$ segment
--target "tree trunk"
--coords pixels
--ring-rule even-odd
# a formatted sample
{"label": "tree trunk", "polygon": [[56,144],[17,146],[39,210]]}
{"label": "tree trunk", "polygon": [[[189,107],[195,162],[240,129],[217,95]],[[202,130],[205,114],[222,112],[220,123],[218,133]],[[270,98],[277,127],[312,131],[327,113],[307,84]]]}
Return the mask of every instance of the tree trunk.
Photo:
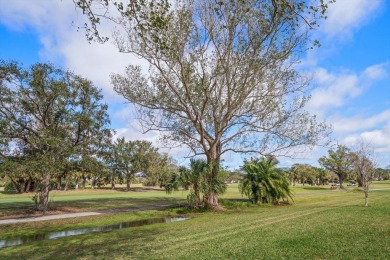
{"label": "tree trunk", "polygon": [[111,174],[111,190],[114,190],[115,188],[115,181],[114,170]]}
{"label": "tree trunk", "polygon": [[62,189],[61,185],[62,187],[62,176],[58,176],[57,179],[57,190],[61,190]]}
{"label": "tree trunk", "polygon": [[252,203],[254,204],[258,204],[261,197],[259,190],[259,188],[257,184],[255,183],[253,179],[251,180],[252,184],[251,186],[253,199]]}
{"label": "tree trunk", "polygon": [[216,193],[214,191],[210,190],[207,195],[206,200],[206,206],[214,209],[218,209],[222,207],[219,204],[218,197]]}
{"label": "tree trunk", "polygon": [[22,193],[22,191],[16,181],[15,181],[11,178],[10,177],[11,183],[12,181],[13,186],[17,193]]}
{"label": "tree trunk", "polygon": [[132,179],[128,178],[126,180],[126,191],[130,191],[131,184],[131,180]]}
{"label": "tree trunk", "polygon": [[69,177],[66,177],[65,182],[64,192],[65,191],[69,190],[68,189],[69,183]]}
{"label": "tree trunk", "polygon": [[86,185],[86,177],[83,176],[82,178],[83,178],[82,184],[82,188],[85,189]]}
{"label": "tree trunk", "polygon": [[78,190],[79,188],[79,182],[80,178],[78,176],[75,181],[75,190]]}
{"label": "tree trunk", "polygon": [[29,178],[26,184],[25,191],[26,192],[30,192],[31,186],[31,182],[32,182],[31,178]]}
{"label": "tree trunk", "polygon": [[222,208],[219,204],[218,197],[215,190],[214,186],[217,179],[218,178],[220,162],[220,156],[222,147],[220,143],[218,143],[214,148],[212,147],[209,151],[207,158],[208,167],[209,167],[207,179],[208,192],[205,195],[205,206],[214,209]]}
{"label": "tree trunk", "polygon": [[197,183],[194,183],[193,190],[194,188],[194,193],[196,198],[196,202],[195,200],[193,207],[194,205],[194,208],[197,208],[201,207],[202,201],[201,202],[201,197],[200,188]]}
{"label": "tree trunk", "polygon": [[368,205],[368,191],[365,191],[365,207],[369,206]]}
{"label": "tree trunk", "polygon": [[344,179],[343,181],[340,177],[339,181],[340,185],[340,189],[344,189]]}
{"label": "tree trunk", "polygon": [[358,187],[363,187],[364,184],[363,183],[362,177],[358,177],[357,179]]}
{"label": "tree trunk", "polygon": [[368,180],[365,184],[364,182],[364,186],[365,202],[365,207],[368,207],[368,201],[369,185]]}
{"label": "tree trunk", "polygon": [[49,198],[49,193],[50,181],[51,177],[50,174],[46,174],[42,182],[41,181],[42,186],[39,192],[38,206],[38,210],[43,211],[44,213],[48,210]]}

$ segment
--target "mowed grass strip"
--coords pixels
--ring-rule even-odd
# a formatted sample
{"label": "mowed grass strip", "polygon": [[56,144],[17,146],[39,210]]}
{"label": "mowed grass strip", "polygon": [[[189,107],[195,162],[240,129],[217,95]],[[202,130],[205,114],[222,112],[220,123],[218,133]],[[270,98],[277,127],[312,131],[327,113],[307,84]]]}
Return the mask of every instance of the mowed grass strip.
{"label": "mowed grass strip", "polygon": [[[368,208],[363,207],[363,194],[358,192],[338,192],[313,196],[296,198],[295,204],[291,206],[269,206],[244,208],[214,213],[193,214],[191,220],[178,223],[158,224],[103,233],[95,233],[49,241],[36,242],[29,245],[0,249],[0,259],[14,258],[47,259],[52,257],[74,259],[75,257],[85,259],[234,259],[283,259],[386,259],[390,252],[389,244],[390,238],[390,191],[377,191],[370,193],[370,204]],[[107,218],[123,219],[127,216],[137,217],[135,213],[107,214]],[[91,217],[89,225],[109,221],[102,218],[98,221]],[[70,228],[73,224],[68,224],[66,220],[62,224]],[[160,211],[145,213],[151,216]],[[23,228],[20,228],[17,232],[23,232]]]}
{"label": "mowed grass strip", "polygon": [[[284,207],[283,210],[278,212],[280,214],[275,214],[271,217],[268,217],[269,213],[262,217],[258,216],[258,212],[243,212],[250,214],[242,215],[235,215],[236,221],[227,226],[224,225],[220,218],[216,217],[208,221],[206,225],[201,224],[206,222],[198,223],[197,228],[203,230],[190,235],[171,240],[170,241],[173,246],[164,248],[163,250],[178,249],[184,246],[182,242],[190,241],[192,243],[200,243],[209,240],[222,240],[227,237],[231,238],[241,234],[242,233],[247,233],[262,227],[269,225],[274,225],[283,222],[291,222],[295,219],[304,217],[325,211],[334,210],[343,207],[357,206],[357,200],[351,204],[350,198],[330,207],[328,202],[313,203],[310,209],[306,208],[302,209],[303,208],[288,210]],[[210,225],[213,220],[212,226],[218,226],[221,221],[223,225],[216,229],[207,229]],[[386,199],[390,199],[389,195]]]}

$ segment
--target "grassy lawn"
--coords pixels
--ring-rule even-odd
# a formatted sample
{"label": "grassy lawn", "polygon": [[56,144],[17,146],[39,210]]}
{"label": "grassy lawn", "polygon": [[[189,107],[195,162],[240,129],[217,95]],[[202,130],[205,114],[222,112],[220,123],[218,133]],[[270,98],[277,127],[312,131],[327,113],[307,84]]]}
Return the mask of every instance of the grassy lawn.
{"label": "grassy lawn", "polygon": [[[164,204],[173,204],[185,201],[186,196],[186,192],[176,192],[172,195],[166,194],[165,191],[155,188],[142,188],[138,185],[134,185],[134,191],[126,192],[121,189],[115,190],[93,189],[86,189],[63,191],[57,191],[55,190],[50,192],[50,205],[55,209],[62,212],[76,212],[100,210],[116,208],[122,208],[147,205]],[[31,198],[34,194],[33,193],[21,194],[4,193],[0,193],[0,218],[4,218],[8,215],[13,214],[20,214],[26,212],[26,211],[31,213],[34,205]]]}
{"label": "grassy lawn", "polygon": [[386,180],[388,181],[377,181],[373,182],[370,186],[371,189],[390,189],[390,180]]}
{"label": "grassy lawn", "polygon": [[[54,240],[41,241],[14,247],[0,249],[0,259],[24,258],[31,259],[73,258],[90,259],[250,259],[387,259],[390,254],[390,182],[382,182],[376,185],[382,189],[370,193],[370,207],[364,208],[364,195],[354,189],[346,191],[335,191],[327,189],[307,189],[299,186],[294,188],[296,195],[293,206],[255,206],[247,207],[245,203],[237,202],[236,207],[220,212],[190,213],[191,219],[187,221],[152,225],[100,233],[94,233]],[[119,213],[79,218],[1,226],[0,240],[30,234],[36,234],[48,231],[58,231],[111,224],[126,221],[162,216],[173,216],[178,214],[176,208],[167,210]],[[237,186],[231,185],[225,198],[241,197],[235,190]],[[152,198],[162,198],[166,195],[159,196],[151,192],[146,192],[138,199],[147,201],[147,193]],[[180,192],[172,196],[185,197],[184,193]],[[129,199],[133,196],[127,195]]]}

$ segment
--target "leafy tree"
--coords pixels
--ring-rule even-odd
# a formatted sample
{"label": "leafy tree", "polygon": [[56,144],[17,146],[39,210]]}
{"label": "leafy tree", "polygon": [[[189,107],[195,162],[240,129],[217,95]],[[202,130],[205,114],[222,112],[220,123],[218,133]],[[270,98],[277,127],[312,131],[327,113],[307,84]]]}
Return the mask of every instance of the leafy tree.
{"label": "leafy tree", "polygon": [[293,186],[296,186],[297,181],[298,183],[299,177],[299,167],[295,167],[298,165],[296,164],[294,164],[291,168],[288,173],[291,183],[292,181]]}
{"label": "leafy tree", "polygon": [[119,138],[114,142],[113,147],[113,168],[125,176],[126,180],[126,190],[128,191],[130,190],[131,182],[134,177],[135,172],[136,174],[136,169],[134,169],[133,165],[135,150],[135,146],[132,141],[127,142],[124,137],[123,138]]}
{"label": "leafy tree", "polygon": [[375,171],[375,177],[380,180],[389,180],[390,178],[390,169],[376,168]]}
{"label": "leafy tree", "polygon": [[[85,155],[85,156],[80,157],[76,159],[78,160],[73,161],[73,166],[72,170],[76,173],[78,178],[81,174],[84,178],[86,182],[87,177],[91,182],[91,189],[93,189],[97,186],[99,187],[104,178],[107,173],[107,169],[102,160],[94,156]],[[85,182],[82,187],[85,188]]]}
{"label": "leafy tree", "polygon": [[[194,155],[205,155],[207,159],[209,188],[218,177],[221,156],[227,152],[270,154],[283,152],[297,146],[311,146],[322,140],[328,133],[328,127],[303,110],[308,98],[303,93],[308,83],[307,79],[298,73],[295,66],[300,54],[308,48],[309,32],[325,14],[328,1],[319,0],[308,3],[303,0],[260,1],[255,3],[251,1],[215,1],[211,0],[191,1],[175,1],[175,5],[169,6],[168,1],[158,1],[156,6],[149,1],[131,1],[129,6],[120,1],[104,1],[105,10],[116,10],[101,15],[115,22],[119,28],[113,37],[120,52],[131,53],[147,61],[150,66],[148,74],[144,75],[139,66],[128,66],[124,75],[112,75],[112,82],[116,91],[129,101],[136,105],[140,120],[147,131],[152,129],[161,131],[163,140],[184,145],[190,148]],[[206,203],[210,206],[218,206],[218,198],[214,190],[210,188]],[[83,10],[89,16],[95,12],[84,5]],[[90,22],[95,25],[100,22],[90,18]],[[96,32],[98,27],[88,27]],[[95,1],[80,1],[91,3]]]}
{"label": "leafy tree", "polygon": [[321,168],[316,168],[317,174],[317,184],[319,185],[323,185],[328,184],[328,183],[332,178],[332,173],[328,170]]}
{"label": "leafy tree", "polygon": [[143,141],[135,140],[137,141],[126,141],[124,137],[122,138],[118,138],[114,143],[114,160],[115,168],[119,171],[125,176],[126,180],[126,190],[129,191],[130,189],[131,183],[135,176],[135,173],[140,172],[146,173],[151,163],[152,158],[158,154],[157,149],[152,146],[151,142]]}
{"label": "leafy tree", "polygon": [[115,146],[114,144],[111,140],[105,147],[105,148],[102,152],[102,156],[106,167],[110,173],[109,180],[111,184],[111,189],[114,190],[115,188],[117,178],[118,180],[121,176],[119,169],[118,171],[118,166],[115,159]]}
{"label": "leafy tree", "polygon": [[257,159],[253,159],[244,163],[243,169],[246,174],[244,175],[242,183],[240,183],[239,188],[242,194],[248,196],[251,202],[255,204],[263,202],[264,203],[270,203],[268,202],[276,203],[280,200],[287,200],[292,198],[292,196],[287,179],[276,167],[277,161],[272,157],[266,157],[268,158]]}
{"label": "leafy tree", "polygon": [[148,161],[148,166],[145,172],[146,174],[146,179],[143,183],[151,186],[155,186],[159,185],[160,187],[164,187],[169,180],[172,173],[177,171],[177,167],[173,159],[166,153],[154,153],[149,156]]}
{"label": "leafy tree", "polygon": [[62,172],[68,159],[75,154],[79,154],[82,149],[98,150],[103,140],[111,137],[111,132],[108,127],[109,121],[106,105],[101,103],[102,96],[99,90],[89,81],[70,72],[65,72],[49,64],[36,64],[27,69],[22,68],[15,62],[0,61],[0,139],[8,140],[8,144],[13,146],[13,150],[4,156],[9,158],[17,153],[24,157],[24,164],[28,164],[29,170],[35,174],[39,183],[37,201],[39,210],[46,211],[48,207],[48,199],[51,179]]}
{"label": "leafy tree", "polygon": [[349,149],[345,146],[341,145],[337,145],[337,150],[329,150],[328,153],[328,157],[324,156],[319,159],[319,163],[326,169],[334,173],[338,176],[340,184],[340,189],[344,188],[344,182],[348,176],[352,173],[352,165],[350,149]]}
{"label": "leafy tree", "polygon": [[292,166],[291,173],[293,180],[293,182],[296,182],[299,178],[303,186],[306,183],[313,185],[316,183],[318,174],[319,174],[318,170],[314,167],[308,164],[295,164]]}

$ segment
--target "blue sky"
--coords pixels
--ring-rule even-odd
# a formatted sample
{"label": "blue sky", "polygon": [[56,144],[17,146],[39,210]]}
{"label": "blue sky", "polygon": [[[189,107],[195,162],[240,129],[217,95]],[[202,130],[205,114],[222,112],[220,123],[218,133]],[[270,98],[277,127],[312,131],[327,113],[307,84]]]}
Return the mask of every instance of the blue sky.
{"label": "blue sky", "polygon": [[[361,140],[374,148],[378,165],[383,167],[390,164],[390,2],[385,0],[337,0],[336,4],[331,5],[327,19],[315,34],[322,44],[321,48],[311,51],[302,62],[301,68],[312,76],[313,80],[311,92],[312,98],[307,107],[310,112],[325,120],[333,126],[332,141],[352,146],[357,145]],[[145,62],[127,54],[119,54],[114,46],[109,43],[104,45],[87,43],[82,32],[78,32],[72,21],[76,24],[82,24],[84,17],[75,11],[72,1],[48,0],[0,0],[0,59],[13,59],[28,65],[38,62],[50,62],[65,69],[69,69],[92,80],[94,84],[103,90],[105,100],[109,105],[112,125],[117,131],[117,136],[124,136],[129,139],[145,139],[160,145],[157,141],[158,134],[154,132],[143,135],[132,113],[131,105],[125,104],[123,99],[115,94],[109,82],[109,75],[114,72],[122,72],[127,64],[139,64],[146,67]],[[281,158],[282,166],[289,166],[294,163],[299,162],[316,164],[319,157],[325,155],[328,147],[316,147],[312,151],[298,155],[296,159],[288,158]],[[189,154],[185,148],[161,149],[167,151],[181,163],[186,161],[182,158]],[[233,168],[241,165],[242,157],[228,154],[225,160],[226,166]],[[109,26],[103,26],[103,30],[109,35],[111,29]]]}

